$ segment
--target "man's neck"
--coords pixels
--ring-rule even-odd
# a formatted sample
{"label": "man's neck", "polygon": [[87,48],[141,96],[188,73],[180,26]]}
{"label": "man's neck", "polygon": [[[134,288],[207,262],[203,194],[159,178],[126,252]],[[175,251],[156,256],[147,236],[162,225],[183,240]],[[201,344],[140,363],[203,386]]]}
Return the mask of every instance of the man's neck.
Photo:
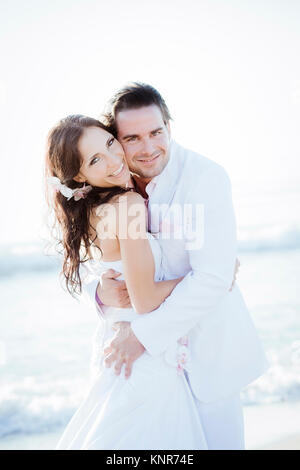
{"label": "man's neck", "polygon": [[153,178],[143,178],[135,174],[131,176],[133,177],[135,188],[142,196],[143,197],[147,199],[148,197],[148,195],[145,190],[146,187],[151,180]]}

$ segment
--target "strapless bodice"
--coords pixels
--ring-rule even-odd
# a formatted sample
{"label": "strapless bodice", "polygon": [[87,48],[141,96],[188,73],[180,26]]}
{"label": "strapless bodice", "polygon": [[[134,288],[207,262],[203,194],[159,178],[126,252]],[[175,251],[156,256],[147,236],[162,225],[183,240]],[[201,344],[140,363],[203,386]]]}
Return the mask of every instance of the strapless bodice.
{"label": "strapless bodice", "polygon": [[[162,255],[160,245],[158,241],[153,234],[147,232],[147,236],[149,241],[155,264],[155,274],[154,278],[156,282],[162,280]],[[110,308],[108,312],[101,318],[106,321],[113,322],[121,320],[126,321],[131,321],[139,315],[131,308],[127,309],[123,308]],[[114,261],[101,261],[101,267],[104,267],[108,269],[113,269],[118,272],[123,273],[116,279],[120,280],[124,280],[123,269],[123,264],[121,259]]]}
{"label": "strapless bodice", "polygon": [[[92,376],[95,376],[103,367],[103,350],[105,343],[109,344],[115,332],[112,328],[113,323],[120,321],[127,321],[131,322],[140,316],[133,308],[117,308],[111,307],[105,309],[105,313],[100,313],[100,321],[93,340],[93,350],[91,362],[91,368]],[[179,373],[182,373],[183,368],[188,369],[188,360],[187,337],[183,337],[168,348],[166,358],[168,363],[176,367]],[[155,265],[155,274],[154,278],[156,282],[163,280],[162,253],[159,240],[152,234],[148,232],[147,234],[154,259]],[[116,261],[101,261],[101,268],[113,269],[123,274],[116,279],[124,281],[123,270],[123,264],[121,259]]]}
{"label": "strapless bodice", "polygon": [[[154,259],[155,265],[155,282],[161,280],[161,269],[162,257],[161,250],[159,242],[154,235],[147,231],[147,236],[150,244]],[[107,267],[107,269],[113,269],[119,272],[123,273],[123,264],[121,259],[114,261],[101,261],[101,266]],[[124,279],[123,274],[117,279]]]}

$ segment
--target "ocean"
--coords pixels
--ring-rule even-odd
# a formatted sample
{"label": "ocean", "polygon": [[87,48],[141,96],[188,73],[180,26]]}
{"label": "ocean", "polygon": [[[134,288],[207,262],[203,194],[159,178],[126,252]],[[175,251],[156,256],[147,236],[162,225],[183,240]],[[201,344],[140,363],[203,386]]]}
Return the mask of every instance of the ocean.
{"label": "ocean", "polygon": [[[45,441],[52,448],[59,435],[74,413],[88,389],[90,381],[91,342],[98,320],[96,312],[84,303],[74,299],[63,289],[59,281],[59,262],[53,257],[45,256],[39,243],[26,244],[8,244],[0,246],[0,287],[1,309],[0,356],[0,448],[47,448]],[[248,429],[249,439],[257,444],[274,435],[274,424],[267,410],[297,410],[297,412],[284,415],[283,411],[278,411],[278,432],[300,432],[300,291],[299,287],[300,273],[300,184],[282,187],[274,186],[243,193],[243,188],[235,189],[234,198],[239,230],[239,257],[241,264],[237,282],[244,296],[271,365],[267,373],[247,386],[241,394],[246,416],[250,416],[251,410],[255,410],[255,417],[264,416],[264,434]],[[250,418],[252,429],[256,421]]]}

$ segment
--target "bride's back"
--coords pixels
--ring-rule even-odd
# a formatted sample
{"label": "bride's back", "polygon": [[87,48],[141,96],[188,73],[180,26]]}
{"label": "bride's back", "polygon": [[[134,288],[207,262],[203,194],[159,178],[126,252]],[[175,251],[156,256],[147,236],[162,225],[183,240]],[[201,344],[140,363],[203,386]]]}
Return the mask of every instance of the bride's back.
{"label": "bride's back", "polygon": [[[120,220],[123,225],[125,219],[128,222],[126,227],[130,226],[130,222],[132,221],[132,215],[130,215],[130,210],[131,204],[137,202],[140,204],[143,199],[141,195],[134,191],[123,194],[114,196],[113,196],[108,203],[100,205],[92,210],[90,218],[90,237],[93,242],[91,253],[92,259],[98,259],[104,262],[108,261],[116,261],[121,258],[119,241],[116,233],[117,231],[117,223],[118,225]],[[145,211],[146,220],[147,218],[147,214],[146,207],[142,204]],[[123,210],[126,212],[124,220]]]}
{"label": "bride's back", "polygon": [[[93,259],[100,260],[104,262],[115,261],[121,259],[119,242],[116,235],[115,230],[113,230],[114,224],[114,219],[119,199],[119,194],[111,199],[109,203],[101,205],[93,209],[90,216],[90,237],[93,242],[90,253]],[[105,217],[105,224],[104,220]]]}

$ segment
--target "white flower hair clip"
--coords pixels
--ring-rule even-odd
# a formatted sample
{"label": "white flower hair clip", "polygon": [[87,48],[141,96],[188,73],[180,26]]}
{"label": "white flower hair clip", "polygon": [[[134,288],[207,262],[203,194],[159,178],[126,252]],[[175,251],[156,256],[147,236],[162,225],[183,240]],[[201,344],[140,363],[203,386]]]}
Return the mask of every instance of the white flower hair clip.
{"label": "white flower hair clip", "polygon": [[73,196],[75,201],[77,201],[86,197],[88,193],[92,190],[92,186],[89,185],[87,186],[84,185],[82,188],[78,188],[72,189],[68,187],[60,182],[59,178],[53,176],[47,178],[49,184],[53,187],[55,191],[59,192],[69,200],[70,200]]}

